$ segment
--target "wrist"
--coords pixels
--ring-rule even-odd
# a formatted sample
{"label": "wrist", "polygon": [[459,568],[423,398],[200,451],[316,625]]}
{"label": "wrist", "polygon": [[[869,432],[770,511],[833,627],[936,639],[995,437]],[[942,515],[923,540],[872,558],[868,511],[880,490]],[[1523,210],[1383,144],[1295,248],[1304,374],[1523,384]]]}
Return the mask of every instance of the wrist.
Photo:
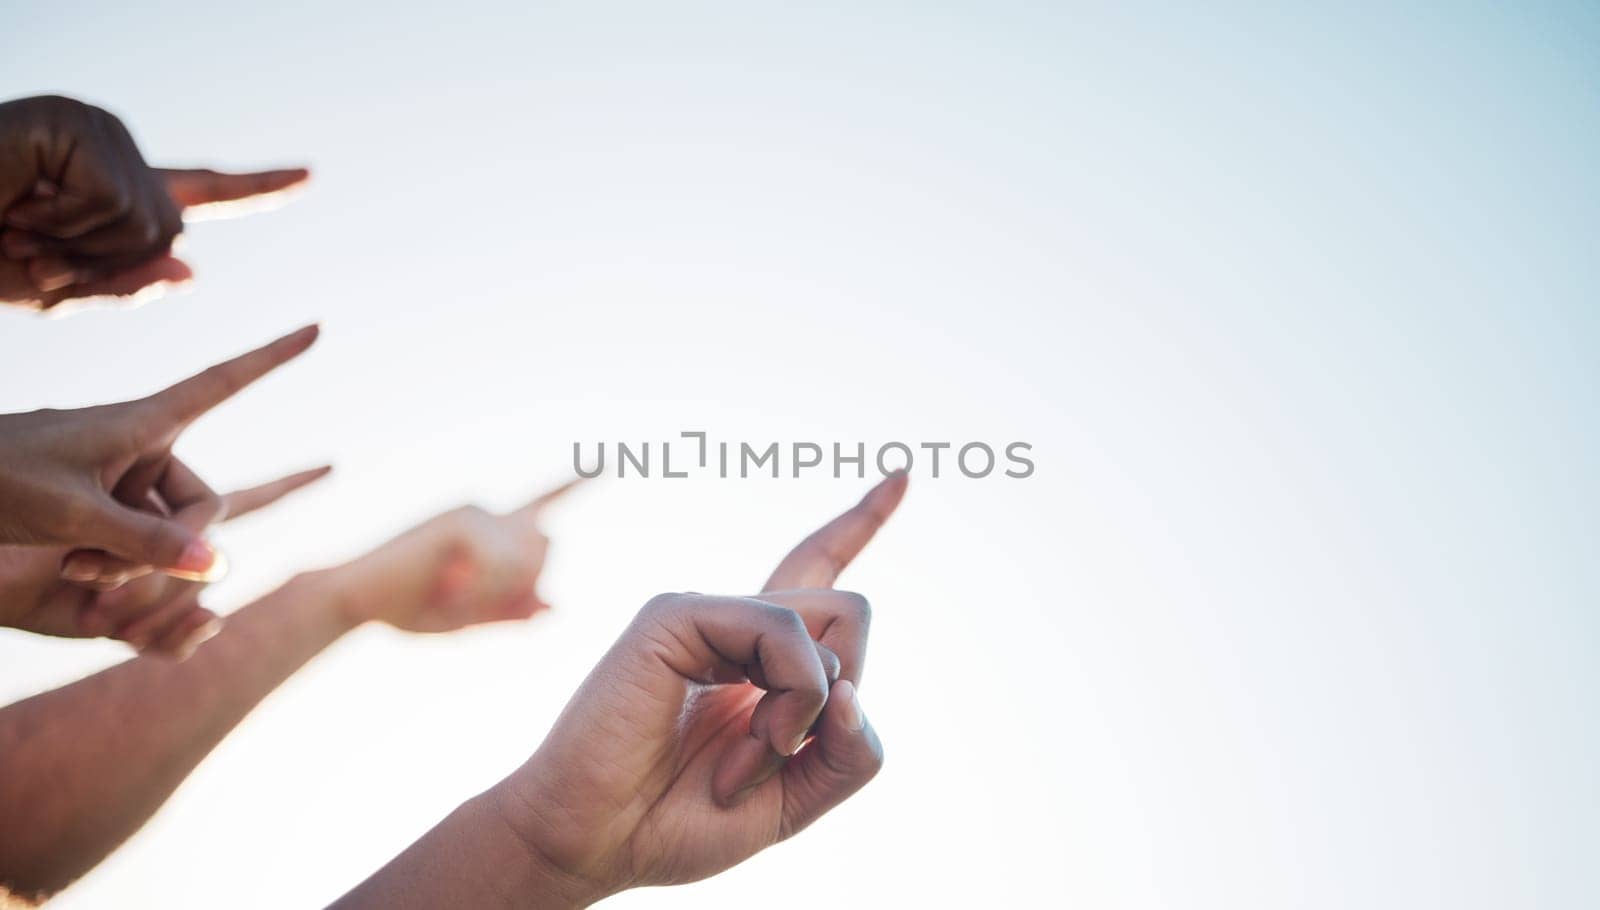
{"label": "wrist", "polygon": [[313,606],[318,615],[340,636],[362,625],[372,618],[363,613],[364,606],[359,589],[342,567],[303,572],[293,577],[284,587],[295,592],[297,602]]}
{"label": "wrist", "polygon": [[413,561],[413,555],[398,545],[406,539],[403,535],[399,540],[393,541],[339,566],[324,570],[329,587],[333,590],[339,614],[355,626],[371,622],[393,622],[393,617],[409,612],[416,599],[413,589],[418,587],[414,579],[419,564]]}
{"label": "wrist", "polygon": [[334,905],[333,910],[463,907],[514,910],[572,910],[587,907],[604,896],[586,885],[579,877],[567,875],[539,858],[498,804],[497,787],[464,802],[415,843]]}
{"label": "wrist", "polygon": [[[528,897],[517,906],[545,908],[584,908],[625,889],[621,887],[607,887],[596,877],[583,871],[580,863],[562,855],[561,850],[550,843],[550,829],[536,807],[511,788],[509,781],[503,781],[466,804],[480,803],[478,808],[520,858],[515,865],[516,893]],[[571,830],[563,830],[563,834],[570,836]]]}

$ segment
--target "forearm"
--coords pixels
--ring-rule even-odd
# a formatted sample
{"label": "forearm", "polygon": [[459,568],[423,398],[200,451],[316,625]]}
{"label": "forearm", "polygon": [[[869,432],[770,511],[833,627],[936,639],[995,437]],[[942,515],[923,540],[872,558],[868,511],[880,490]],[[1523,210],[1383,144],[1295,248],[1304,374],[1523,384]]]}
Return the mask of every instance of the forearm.
{"label": "forearm", "polygon": [[498,787],[468,800],[413,844],[332,906],[331,910],[407,910],[413,908],[464,907],[513,910],[563,910],[586,907],[602,897],[588,883],[555,868],[519,837],[497,801],[503,797]]}
{"label": "forearm", "polygon": [[222,632],[184,663],[149,657],[137,658],[70,685],[34,697],[0,710],[0,884],[20,894],[54,893],[94,866],[143,824],[208,753],[268,693],[354,625],[339,608],[338,583],[334,572],[304,574],[232,616]]}

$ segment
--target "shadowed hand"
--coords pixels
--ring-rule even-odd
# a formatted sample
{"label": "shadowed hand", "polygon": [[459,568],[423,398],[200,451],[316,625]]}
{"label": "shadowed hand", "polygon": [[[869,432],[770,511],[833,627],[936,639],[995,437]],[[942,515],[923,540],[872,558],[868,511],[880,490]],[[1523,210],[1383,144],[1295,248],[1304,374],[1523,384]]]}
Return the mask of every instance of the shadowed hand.
{"label": "shadowed hand", "polygon": [[145,299],[167,286],[185,283],[194,276],[188,265],[171,254],[186,218],[262,207],[264,202],[306,182],[310,172],[299,168],[232,174],[200,169],[164,169],[147,166],[128,130],[113,114],[69,98],[44,95],[0,103],[0,302],[47,310],[67,301],[101,298]]}

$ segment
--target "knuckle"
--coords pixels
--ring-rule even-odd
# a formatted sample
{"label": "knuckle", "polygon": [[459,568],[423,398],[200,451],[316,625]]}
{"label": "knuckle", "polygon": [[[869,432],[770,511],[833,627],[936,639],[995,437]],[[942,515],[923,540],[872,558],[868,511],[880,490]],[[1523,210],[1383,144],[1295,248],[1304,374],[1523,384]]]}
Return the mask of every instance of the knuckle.
{"label": "knuckle", "polygon": [[865,779],[869,780],[877,775],[883,767],[885,762],[884,750],[881,744],[875,740],[864,758]]}
{"label": "knuckle", "polygon": [[181,217],[174,211],[164,211],[158,218],[156,225],[153,243],[163,250],[170,250],[173,244],[182,232],[182,224]]}
{"label": "knuckle", "polygon": [[488,510],[476,504],[469,504],[459,508],[457,516],[458,527],[465,532],[473,542],[475,547],[481,548],[490,539],[494,517]]}
{"label": "knuckle", "polygon": [[470,546],[474,544],[477,530],[482,519],[483,509],[472,505],[466,505],[457,507],[438,515],[426,524],[436,534],[440,534],[452,541],[461,541]]}
{"label": "knuckle", "polygon": [[639,618],[659,618],[676,612],[681,609],[685,596],[680,593],[659,593],[649,599],[643,606],[639,612]]}
{"label": "knuckle", "polygon": [[90,106],[91,114],[99,123],[103,135],[107,136],[119,153],[132,155],[139,164],[143,163],[138,154],[136,144],[123,121],[113,113],[103,108]]}
{"label": "knuckle", "polygon": [[86,112],[105,126],[114,127],[121,127],[121,120],[104,108],[84,102],[83,107]]}
{"label": "knuckle", "polygon": [[849,616],[864,627],[870,624],[872,612],[869,600],[861,593],[847,591],[838,592],[841,609]]}
{"label": "knuckle", "polygon": [[45,94],[32,97],[27,103],[33,106],[43,109],[69,109],[75,106],[83,106],[83,102],[63,95],[55,94]]}
{"label": "knuckle", "polygon": [[766,612],[769,620],[787,634],[798,634],[809,637],[803,619],[799,613],[790,608],[778,605],[769,605]]}
{"label": "knuckle", "polygon": [[828,688],[825,678],[794,690],[794,695],[801,703],[807,712],[811,714],[819,713],[826,703],[828,695]]}
{"label": "knuckle", "polygon": [[120,183],[101,187],[92,197],[97,208],[114,217],[119,217],[131,211],[133,207],[133,196],[127,187]]}
{"label": "knuckle", "polygon": [[33,108],[43,114],[66,118],[87,119],[100,109],[80,100],[66,96],[53,94],[35,97],[28,102]]}
{"label": "knuckle", "polygon": [[160,523],[153,523],[141,533],[140,539],[146,553],[156,557],[164,559],[177,556],[173,546],[169,545],[169,537],[166,526]]}
{"label": "knuckle", "polygon": [[842,669],[842,663],[838,656],[830,650],[826,649],[821,649],[819,654],[825,670],[830,678],[836,678]]}
{"label": "knuckle", "polygon": [[152,247],[160,241],[162,234],[162,226],[156,219],[139,219],[135,228],[134,241],[139,247],[144,248]]}

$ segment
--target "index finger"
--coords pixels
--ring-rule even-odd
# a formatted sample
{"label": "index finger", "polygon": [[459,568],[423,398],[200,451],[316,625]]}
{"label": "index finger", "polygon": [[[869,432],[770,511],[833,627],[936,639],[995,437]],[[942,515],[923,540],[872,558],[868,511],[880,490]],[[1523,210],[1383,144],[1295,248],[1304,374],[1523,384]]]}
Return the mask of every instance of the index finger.
{"label": "index finger", "polygon": [[330,465],[298,472],[270,482],[228,493],[223,498],[223,511],[219,520],[226,521],[237,518],[272,504],[287,495],[324,477],[333,469]]}
{"label": "index finger", "polygon": [[319,326],[311,325],[300,329],[257,349],[225,362],[211,367],[146,399],[146,404],[157,411],[159,421],[165,423],[163,430],[185,425],[309,348],[319,335]]}
{"label": "index finger", "polygon": [[586,480],[582,477],[575,477],[552,489],[538,495],[524,505],[517,508],[513,514],[521,516],[535,516],[550,504],[559,499]]}
{"label": "index finger", "polygon": [[860,552],[893,513],[904,496],[908,482],[907,474],[902,469],[890,475],[868,492],[859,503],[806,538],[785,557],[763,587],[763,591],[832,587],[841,573]]}
{"label": "index finger", "polygon": [[812,638],[832,651],[840,661],[839,678],[849,680],[853,685],[860,686],[866,660],[871,620],[870,603],[860,594],[829,589],[805,590],[763,592],[761,599],[788,608],[799,614]]}
{"label": "index finger", "polygon": [[201,206],[246,200],[279,193],[304,183],[309,179],[310,173],[305,167],[242,173],[226,173],[208,169],[158,169],[170,196],[181,207],[186,209]]}

